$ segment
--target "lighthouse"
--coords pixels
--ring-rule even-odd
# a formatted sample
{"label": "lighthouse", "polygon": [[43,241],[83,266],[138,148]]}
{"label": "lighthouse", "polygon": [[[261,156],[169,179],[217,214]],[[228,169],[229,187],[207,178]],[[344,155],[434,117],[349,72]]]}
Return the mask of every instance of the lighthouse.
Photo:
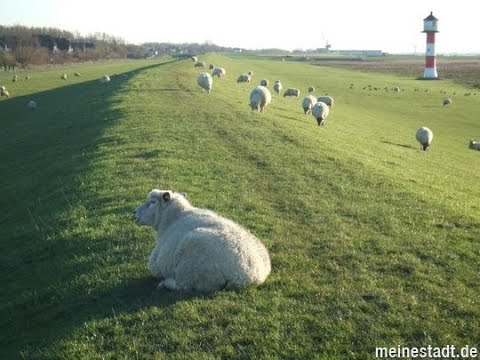
{"label": "lighthouse", "polygon": [[424,75],[423,78],[426,79],[438,79],[437,69],[436,68],[435,45],[435,35],[438,31],[438,20],[432,13],[424,19],[424,28],[423,33],[426,33],[426,55]]}

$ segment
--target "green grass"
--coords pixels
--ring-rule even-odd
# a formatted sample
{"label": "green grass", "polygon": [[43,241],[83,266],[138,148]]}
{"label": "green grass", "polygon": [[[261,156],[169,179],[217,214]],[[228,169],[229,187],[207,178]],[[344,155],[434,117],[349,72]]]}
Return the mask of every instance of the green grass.
{"label": "green grass", "polygon": [[[478,346],[480,342],[480,266],[480,188],[478,184],[479,153],[468,149],[468,139],[480,137],[478,122],[480,96],[462,96],[466,89],[448,81],[424,82],[382,74],[371,74],[295,63],[212,54],[201,59],[227,68],[226,79],[215,80],[211,94],[202,93],[196,83],[197,70],[190,60],[88,64],[33,71],[29,80],[10,85],[10,73],[0,73],[0,82],[8,87],[13,97],[0,99],[0,174],[1,229],[0,358],[49,359],[210,359],[219,358],[242,359],[362,359],[375,358],[375,346]],[[130,214],[153,187],[187,192],[193,205],[209,208],[246,226],[268,246],[272,261],[272,273],[262,287],[209,294],[182,294],[155,290],[156,280],[150,277],[145,264],[155,241],[152,229],[135,227]],[[284,87],[295,86],[304,91],[313,84],[318,94],[329,93],[336,102],[324,128],[319,128],[312,116],[304,116],[299,100],[275,96],[263,115],[249,111],[248,96],[253,84],[237,85],[237,75],[253,69],[255,84],[262,78],[282,80]],[[414,137],[419,126],[429,126],[435,135],[430,152],[423,153]],[[442,107],[440,89],[458,93],[450,107]],[[398,86],[406,90],[399,93],[362,90],[369,84],[380,88]],[[99,76],[119,72],[108,87],[99,86]],[[59,81],[62,72],[82,72],[82,77]],[[30,112],[25,106],[30,97],[38,100],[38,109]]]}

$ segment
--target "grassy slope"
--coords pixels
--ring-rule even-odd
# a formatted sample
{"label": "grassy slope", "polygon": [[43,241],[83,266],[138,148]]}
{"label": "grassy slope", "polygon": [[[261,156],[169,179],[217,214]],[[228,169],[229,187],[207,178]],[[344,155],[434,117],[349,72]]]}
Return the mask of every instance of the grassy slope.
{"label": "grassy slope", "polygon": [[[450,108],[442,108],[440,89],[463,91],[459,86],[444,82],[427,82],[284,62],[245,60],[212,55],[204,59],[227,68],[227,79],[215,80],[212,94],[201,93],[195,83],[197,71],[188,60],[130,72],[105,91],[92,81],[54,89],[57,82],[44,82],[24,91],[25,96],[37,86],[40,110],[32,113],[23,107],[29,96],[0,101],[2,128],[0,200],[5,211],[0,219],[4,237],[0,244],[2,281],[0,346],[8,359],[22,354],[26,358],[177,358],[193,357],[268,358],[373,358],[375,346],[479,344],[480,315],[478,278],[480,221],[478,175],[479,153],[467,149],[468,138],[478,136],[478,98],[458,96]],[[271,252],[273,272],[262,288],[191,296],[154,291],[155,280],[150,278],[144,264],[154,243],[152,230],[134,227],[129,215],[153,186],[188,192],[193,204],[212,209],[245,225],[265,242]],[[256,83],[263,77],[305,90],[309,84],[337,99],[325,128],[319,129],[311,116],[303,116],[299,101],[276,96],[264,114],[250,113],[247,103],[251,85],[236,85],[236,75],[253,69]],[[415,128],[426,124],[436,133],[431,151],[423,154],[414,139]],[[368,84],[380,87],[399,85],[406,90],[399,94],[361,90]],[[87,65],[79,70],[94,79],[107,70]],[[54,71],[39,76],[50,78]]]}

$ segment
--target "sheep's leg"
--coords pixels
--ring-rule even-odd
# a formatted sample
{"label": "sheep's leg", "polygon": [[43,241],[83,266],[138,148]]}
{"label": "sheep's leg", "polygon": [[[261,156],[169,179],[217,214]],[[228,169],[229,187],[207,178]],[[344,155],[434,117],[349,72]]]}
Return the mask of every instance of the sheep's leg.
{"label": "sheep's leg", "polygon": [[175,290],[177,289],[176,280],[172,278],[168,278],[163,280],[158,284],[157,289],[161,289],[165,288],[169,290]]}

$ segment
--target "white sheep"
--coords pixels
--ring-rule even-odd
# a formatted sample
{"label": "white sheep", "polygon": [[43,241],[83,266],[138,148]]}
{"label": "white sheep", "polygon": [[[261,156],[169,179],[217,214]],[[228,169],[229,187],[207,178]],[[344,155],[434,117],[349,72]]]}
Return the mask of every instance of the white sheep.
{"label": "white sheep", "polygon": [[297,88],[287,88],[283,96],[285,97],[288,96],[295,96],[297,99],[300,95],[300,90]]}
{"label": "white sheep", "polygon": [[308,89],[309,94],[310,93],[315,92],[315,87],[313,86],[309,86]]}
{"label": "white sheep", "polygon": [[82,75],[78,72],[76,72],[75,71],[74,76],[79,77]]}
{"label": "white sheep", "polygon": [[191,59],[194,63],[198,62],[198,58],[196,56],[192,56]]}
{"label": "white sheep", "polygon": [[277,94],[281,94],[280,93],[282,89],[283,88],[280,80],[276,80],[274,84],[273,89]]}
{"label": "white sheep", "polygon": [[255,111],[263,112],[266,106],[270,103],[272,98],[271,95],[270,91],[265,87],[260,85],[260,86],[255,87],[250,94],[250,106],[252,110],[257,110]]}
{"label": "white sheep", "polygon": [[401,91],[400,87],[396,86],[398,87],[394,87],[393,90],[393,91],[398,93],[399,92]]}
{"label": "white sheep", "polygon": [[61,75],[61,79],[63,80],[67,80],[67,73],[66,75],[65,73]]}
{"label": "white sheep", "polygon": [[8,91],[5,86],[1,86],[0,89],[0,96],[4,96],[8,98],[10,95]]}
{"label": "white sheep", "polygon": [[27,104],[27,107],[31,109],[32,110],[36,109],[37,108],[37,104],[34,100],[30,100]]}
{"label": "white sheep", "polygon": [[260,85],[266,87],[270,84],[269,83],[268,79],[263,79],[260,81]]}
{"label": "white sheep", "polygon": [[251,79],[251,76],[247,74],[241,74],[237,79],[237,83],[250,83]]}
{"label": "white sheep", "polygon": [[217,76],[219,78],[224,77],[226,74],[226,70],[224,68],[218,67],[216,67],[213,69],[212,76]]}
{"label": "white sheep", "polygon": [[318,101],[313,107],[311,111],[312,115],[314,116],[317,121],[318,126],[323,126],[326,118],[329,114],[330,109],[327,104],[323,103],[325,102]]}
{"label": "white sheep", "polygon": [[433,134],[431,130],[429,128],[425,127],[419,127],[421,128],[417,129],[416,136],[416,140],[421,144],[424,151],[428,150],[429,146],[430,146],[433,139]]}
{"label": "white sheep", "polygon": [[204,72],[199,75],[197,79],[197,84],[201,87],[203,91],[207,91],[208,93],[211,91],[213,84],[213,79],[211,75],[207,72]]}
{"label": "white sheep", "polygon": [[480,152],[480,141],[470,140],[469,143],[469,147],[470,149],[479,150]]}
{"label": "white sheep", "polygon": [[452,102],[451,98],[445,98],[443,101],[443,106],[450,105]]}
{"label": "white sheep", "polygon": [[29,80],[30,78],[29,74],[28,76],[27,74],[25,77],[25,80]]}
{"label": "white sheep", "polygon": [[216,290],[241,288],[250,285],[260,285],[265,281],[271,270],[271,265],[268,251],[261,241],[243,227],[228,219],[224,218],[209,210],[194,207],[182,194],[170,191],[153,189],[149,194],[145,203],[139,206],[134,212],[134,217],[138,225],[148,225],[155,229],[157,234],[155,246],[149,257],[148,267],[153,276],[162,279],[156,288],[166,288],[170,290],[207,292]]}
{"label": "white sheep", "polygon": [[251,77],[253,77],[254,72],[252,71],[248,71],[248,73],[247,74]]}
{"label": "white sheep", "polygon": [[334,103],[334,99],[330,96],[321,96],[317,98],[317,101],[323,102],[323,103],[327,104],[327,105],[331,110],[332,108]]}
{"label": "white sheep", "polygon": [[310,114],[313,107],[317,101],[317,100],[314,96],[310,95],[309,95],[305,97],[302,102],[302,107],[304,111],[305,114]]}
{"label": "white sheep", "polygon": [[111,80],[109,76],[108,75],[104,75],[99,79],[100,83],[104,84],[108,84]]}
{"label": "white sheep", "polygon": [[196,63],[195,61],[194,67],[202,67],[200,68],[206,67],[206,65],[204,61],[197,61]]}
{"label": "white sheep", "polygon": [[17,82],[18,80],[18,75],[14,75],[12,79],[12,82]]}

